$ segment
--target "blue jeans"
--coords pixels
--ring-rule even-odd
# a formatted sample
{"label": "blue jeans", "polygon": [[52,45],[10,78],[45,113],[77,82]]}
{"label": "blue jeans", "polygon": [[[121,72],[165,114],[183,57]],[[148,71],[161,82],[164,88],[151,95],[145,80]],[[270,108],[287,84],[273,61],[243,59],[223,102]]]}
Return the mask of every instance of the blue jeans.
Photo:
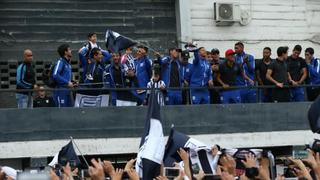
{"label": "blue jeans", "polygon": [[241,89],[240,91],[241,103],[256,103],[257,101],[257,90],[255,89],[251,89],[251,88],[249,89]]}
{"label": "blue jeans", "polygon": [[192,104],[209,104],[209,91],[207,90],[191,90],[190,92],[191,100]]}
{"label": "blue jeans", "polygon": [[260,97],[259,98],[259,102],[272,102],[272,90],[271,88],[267,88],[265,89],[259,89],[259,93]]}
{"label": "blue jeans", "polygon": [[229,104],[240,103],[241,101],[240,95],[240,91],[238,90],[229,90],[225,91],[220,91],[220,99],[222,104]]}
{"label": "blue jeans", "polygon": [[31,94],[30,97],[26,94],[16,93],[17,105],[19,109],[25,108],[29,108],[33,107],[33,99]]}
{"label": "blue jeans", "polygon": [[169,90],[167,93],[167,95],[165,99],[166,105],[181,105],[182,103],[182,92],[179,90]]}
{"label": "blue jeans", "polygon": [[298,87],[294,88],[290,88],[291,101],[294,102],[298,102],[305,101],[305,95],[304,88]]}

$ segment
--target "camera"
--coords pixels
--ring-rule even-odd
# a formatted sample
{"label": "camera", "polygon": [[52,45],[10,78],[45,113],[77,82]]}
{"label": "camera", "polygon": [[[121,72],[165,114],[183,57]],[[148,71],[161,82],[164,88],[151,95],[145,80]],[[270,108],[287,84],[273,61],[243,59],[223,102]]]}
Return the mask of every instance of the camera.
{"label": "camera", "polygon": [[315,152],[319,152],[320,154],[320,140],[318,139],[314,139],[313,143],[309,145],[307,145],[307,148],[309,148],[313,151]]}
{"label": "camera", "polygon": [[188,60],[190,57],[189,51],[185,50],[181,52],[181,58],[184,60]]}

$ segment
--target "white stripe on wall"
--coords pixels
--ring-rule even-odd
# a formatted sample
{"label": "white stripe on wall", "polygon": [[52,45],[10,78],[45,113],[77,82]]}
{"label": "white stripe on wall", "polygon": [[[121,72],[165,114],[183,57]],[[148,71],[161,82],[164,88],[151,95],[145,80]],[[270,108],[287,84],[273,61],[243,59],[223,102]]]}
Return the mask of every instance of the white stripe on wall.
{"label": "white stripe on wall", "polygon": [[[244,133],[220,134],[214,134],[192,135],[191,137],[201,141],[209,145],[218,144],[224,148],[258,147],[291,146],[289,145],[298,146],[307,144],[315,138],[320,137],[307,130],[299,130],[295,131],[284,131],[266,132]],[[65,140],[32,141],[16,142],[4,142],[0,143],[0,159],[30,157],[41,157],[54,156],[63,146],[67,144],[69,140],[65,138]],[[75,139],[82,152],[86,155],[115,154],[137,153],[140,141],[140,137],[135,138],[109,138],[87,139]]]}

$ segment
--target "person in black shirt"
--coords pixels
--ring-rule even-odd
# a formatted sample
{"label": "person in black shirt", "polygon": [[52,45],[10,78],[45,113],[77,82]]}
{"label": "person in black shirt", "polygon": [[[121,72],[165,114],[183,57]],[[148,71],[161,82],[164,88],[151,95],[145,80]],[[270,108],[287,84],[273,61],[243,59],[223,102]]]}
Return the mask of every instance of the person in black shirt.
{"label": "person in black shirt", "polygon": [[52,97],[47,96],[43,86],[39,86],[38,95],[34,100],[33,102],[33,106],[34,108],[37,107],[54,107],[55,105]]}
{"label": "person in black shirt", "polygon": [[[268,85],[272,85],[272,83],[268,80],[266,78],[267,71],[268,67],[272,62],[273,61],[271,58],[271,48],[269,47],[265,47],[263,50],[263,59],[257,61],[256,68],[256,74],[258,82],[260,86]],[[271,88],[267,88],[265,89],[260,89],[261,99],[262,102],[272,102],[272,90]]]}
{"label": "person in black shirt", "polygon": [[[184,50],[181,54],[181,58],[180,61],[183,80],[183,82],[182,86],[187,87],[189,86],[191,74],[192,72],[192,64],[188,61],[190,57],[189,52],[185,51]],[[190,91],[186,89],[182,90],[182,104],[190,104]]]}
{"label": "person in black shirt", "polygon": [[[183,84],[185,79],[183,75],[183,70],[180,59],[179,54],[182,50],[175,48],[170,48],[169,51],[169,56],[168,56],[161,58],[158,52],[154,55],[158,56],[158,60],[161,67],[161,80],[163,80],[167,87],[172,88],[179,88],[183,87]],[[182,103],[182,92],[181,90],[177,90],[171,89],[172,90],[168,90],[166,95],[165,100],[166,105],[181,105]]]}
{"label": "person in black shirt", "polygon": [[[289,81],[293,86],[297,86],[303,84],[308,75],[307,72],[307,65],[304,59],[300,57],[301,51],[302,51],[302,47],[300,45],[296,45],[293,50],[293,51],[292,55],[288,58],[287,62],[289,75]],[[304,88],[302,87],[293,87],[295,88],[290,88],[291,100],[292,101],[298,102],[306,100],[305,99],[305,95]]]}
{"label": "person in black shirt", "polygon": [[286,102],[290,101],[290,96],[289,89],[283,86],[289,85],[288,84],[288,70],[286,62],[285,62],[288,56],[288,47],[282,47],[284,46],[277,48],[277,52],[278,58],[271,63],[268,67],[266,78],[268,80],[273,84],[277,86],[277,88],[272,89],[272,98],[273,102]]}
{"label": "person in black shirt", "polygon": [[238,75],[244,75],[244,74],[240,66],[236,63],[235,62],[235,58],[234,56],[235,52],[231,49],[230,49],[225,52],[225,58],[226,58],[224,63],[219,65],[219,71],[217,74],[217,80],[222,86],[225,90],[221,91],[220,92],[220,97],[221,103],[225,104],[232,103],[239,103],[241,102],[240,91],[237,89],[227,89],[231,86],[236,86],[236,79]]}
{"label": "person in black shirt", "polygon": [[[217,80],[217,74],[219,70],[219,65],[223,63],[223,61],[220,57],[220,53],[218,49],[217,48],[213,48],[211,51],[212,61],[209,61],[210,65],[211,65],[213,80],[214,86],[221,86],[221,85]],[[210,103],[213,104],[219,104],[221,103],[220,99],[219,90],[217,89],[210,89]]]}
{"label": "person in black shirt", "polygon": [[[16,79],[16,89],[19,90],[25,89],[27,90],[31,90],[37,88],[36,81],[36,75],[32,65],[33,55],[32,51],[29,49],[25,49],[23,55],[24,59],[22,63],[18,66],[17,70]],[[18,108],[23,108],[32,107],[33,100],[32,99],[32,92],[28,91],[21,91],[16,93],[16,97],[18,106]]]}

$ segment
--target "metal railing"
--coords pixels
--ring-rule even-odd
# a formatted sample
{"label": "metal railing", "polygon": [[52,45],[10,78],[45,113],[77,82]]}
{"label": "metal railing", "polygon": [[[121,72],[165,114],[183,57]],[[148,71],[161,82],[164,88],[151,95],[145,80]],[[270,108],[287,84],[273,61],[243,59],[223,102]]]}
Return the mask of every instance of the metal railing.
{"label": "metal railing", "polygon": [[[190,86],[178,87],[167,87],[163,89],[168,90],[207,90],[205,89],[210,90],[214,89],[218,90],[222,90],[243,89],[267,89],[272,88],[270,89],[280,88],[274,85],[253,85],[251,86],[231,86],[227,88],[223,88],[222,86],[204,87],[194,87]],[[82,87],[80,86],[89,85],[100,85],[103,83],[94,83],[90,84],[79,84],[81,85],[74,88],[63,87],[57,88],[45,88],[42,90],[49,91],[64,91],[67,89],[71,91],[75,91],[84,90],[82,91],[89,90],[95,90],[102,91],[100,90],[114,91],[118,91],[139,90],[150,90],[153,88],[137,87],[133,87],[113,88],[102,87],[100,88]],[[40,91],[37,89],[0,89],[0,93],[7,92],[17,92],[15,93],[24,92],[35,92]],[[296,86],[290,85],[284,85],[283,88],[300,88],[298,87],[305,88],[320,88],[320,84],[314,85],[306,84]]]}
{"label": "metal railing", "polygon": [[[79,92],[84,92],[88,91],[92,92],[96,91],[98,92],[107,91],[111,92],[112,91],[118,92],[123,91],[128,91],[147,90],[151,90],[151,88],[142,88],[132,87],[110,88],[105,87],[99,88],[93,88],[88,86],[99,85],[103,83],[94,83],[90,84],[79,84],[79,86],[72,88],[63,87],[59,88],[48,88],[40,89],[47,92],[53,92],[64,91],[68,90],[74,95]],[[180,87],[166,87],[164,90],[168,91],[173,90],[179,90],[188,92],[191,90],[215,90],[220,91],[233,90],[252,89],[256,89],[257,91],[256,101],[257,103],[261,102],[261,92],[260,94],[258,90],[267,89],[271,89],[280,88],[274,85],[253,85],[251,86],[231,86],[227,88],[223,88],[222,86],[206,87],[192,87],[188,86]],[[3,93],[23,93],[28,94],[29,98],[32,96],[34,96],[36,92],[41,91],[38,89],[0,89],[0,96],[1,97]],[[296,86],[290,85],[284,85],[283,88],[304,88],[305,90],[305,96],[308,94],[307,93],[306,89],[311,88],[315,88],[320,89],[320,84],[318,85],[303,84],[303,85]],[[307,101],[307,97],[305,97],[305,100],[306,101]],[[0,104],[1,106],[1,101]]]}

